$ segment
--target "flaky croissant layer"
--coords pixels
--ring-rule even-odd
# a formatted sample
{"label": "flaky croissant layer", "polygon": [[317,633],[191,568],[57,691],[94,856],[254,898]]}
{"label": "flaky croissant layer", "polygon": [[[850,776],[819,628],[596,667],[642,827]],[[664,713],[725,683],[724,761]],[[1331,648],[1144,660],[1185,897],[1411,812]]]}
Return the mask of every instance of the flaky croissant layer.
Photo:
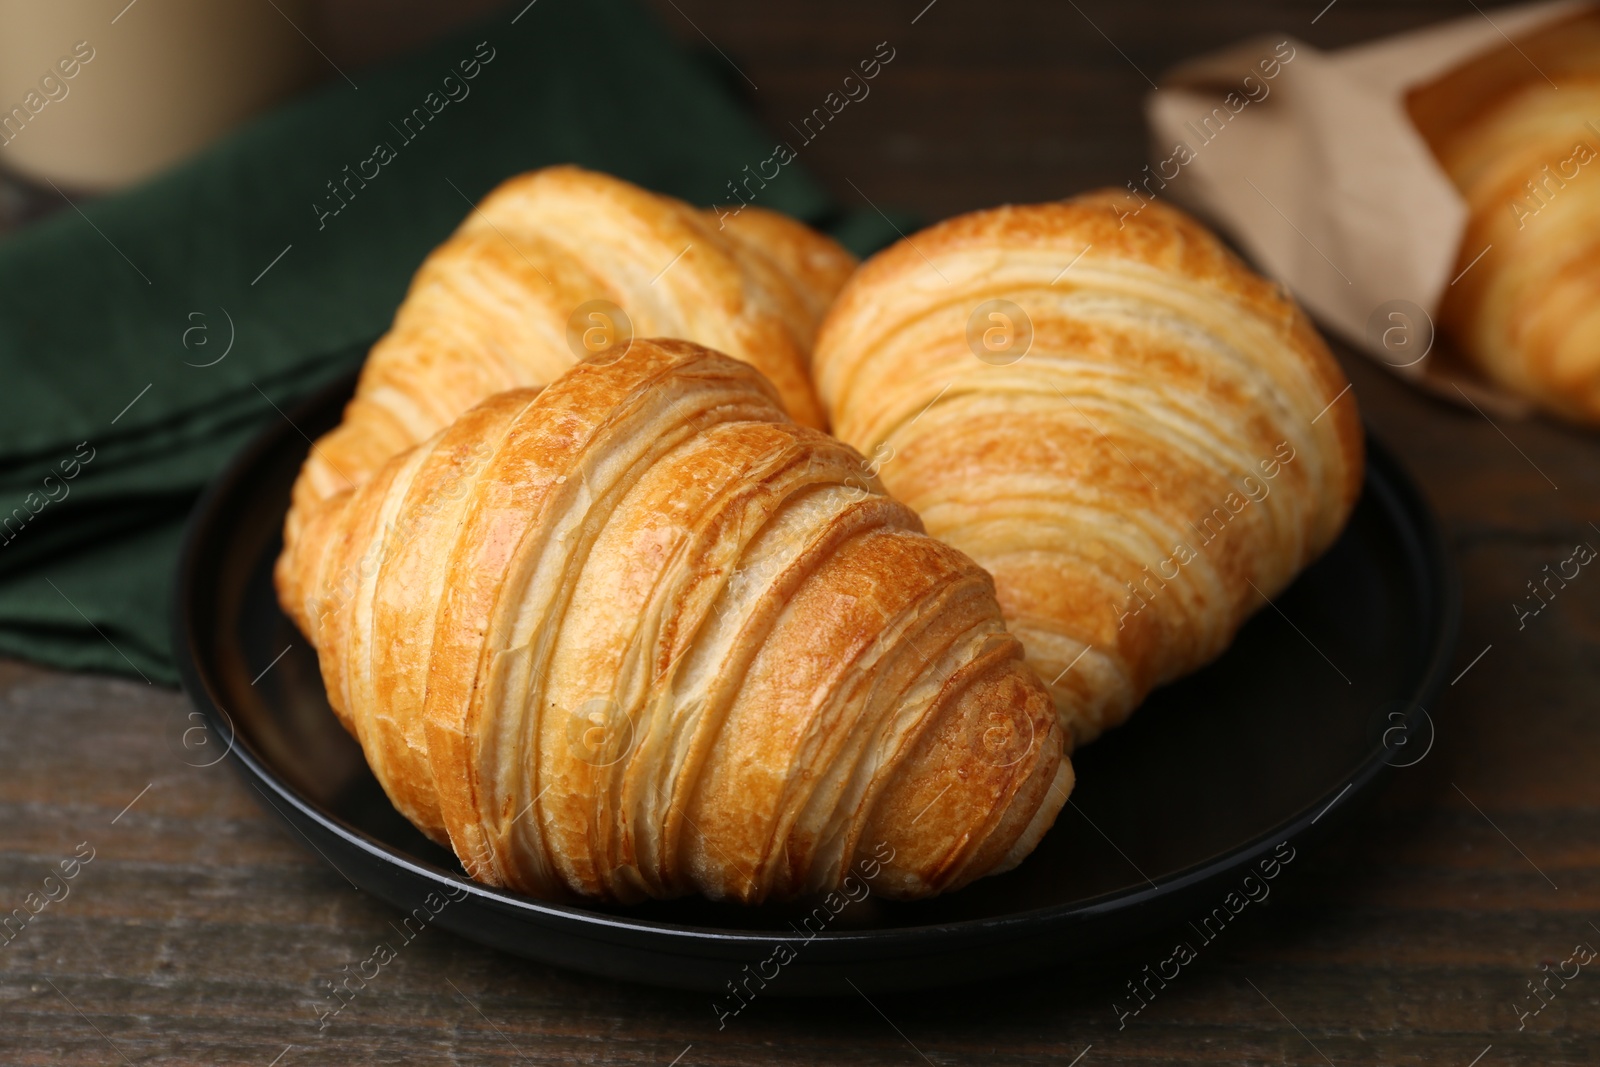
{"label": "flaky croissant layer", "polygon": [[969,557],[925,535],[913,511],[886,496],[851,448],[787,418],[772,387],[751,367],[684,341],[636,341],[621,358],[583,362],[543,390],[512,390],[493,397],[306,518],[298,551],[278,561],[280,600],[317,649],[331,701],[398,809],[436,840],[450,843],[473,878],[529,892],[627,901],[692,893],[749,902],[835,888],[859,862],[874,859],[874,892],[903,898],[934,894],[1015,865],[1035,846],[1065,801],[1073,776],[1050,700],[1003,625],[990,578]]}
{"label": "flaky croissant layer", "polygon": [[1351,511],[1362,481],[1362,434],[1348,383],[1303,314],[1280,292],[1244,267],[1198,224],[1158,202],[1131,216],[1119,195],[1102,192],[1052,204],[1007,207],[961,216],[914,235],[868,261],[852,278],[824,322],[813,361],[818,388],[839,436],[871,457],[889,491],[920,514],[930,533],[969,554],[993,574],[1004,613],[1079,744],[1122,721],[1153,687],[1193,670],[1223,652],[1241,624],[1332,542]]}
{"label": "flaky croissant layer", "polygon": [[753,364],[772,381],[786,410],[803,425],[825,425],[806,368],[819,318],[854,266],[854,258],[836,242],[791,219],[756,207],[720,216],[612,177],[572,166],[554,166],[508,179],[472,209],[455,233],[422,263],[388,333],[373,346],[342,424],[320,439],[296,483],[288,535],[292,542],[299,514],[319,500],[365,481],[383,462],[442,429],[473,405],[505,389],[548,384],[585,355],[626,343],[632,336],[684,337]]}

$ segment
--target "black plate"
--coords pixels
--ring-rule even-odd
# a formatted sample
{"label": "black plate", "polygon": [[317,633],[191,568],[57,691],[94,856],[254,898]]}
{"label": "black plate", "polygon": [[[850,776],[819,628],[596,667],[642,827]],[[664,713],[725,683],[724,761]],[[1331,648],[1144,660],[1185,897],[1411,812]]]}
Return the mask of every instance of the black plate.
{"label": "black plate", "polygon": [[1217,664],[1154,695],[1131,721],[1075,756],[1079,786],[1038,850],[1016,870],[930,902],[898,903],[871,899],[806,923],[819,901],[751,909],[694,899],[625,908],[566,906],[473,884],[453,859],[396,814],[327,704],[314,653],[279,610],[269,580],[291,483],[312,438],[336,423],[354,379],[338,384],[270,428],[223,473],[195,509],[177,577],[173,643],[187,691],[250,785],[299,836],[354,884],[408,911],[447,887],[458,900],[437,913],[437,924],[511,953],[608,976],[725,993],[729,980],[746,981],[745,963],[767,975],[785,963],[768,993],[849,992],[845,978],[868,990],[952,983],[1066,960],[1209,913],[1285,840],[1297,855],[1396,767],[1417,761],[1433,740],[1426,708],[1438,693],[1454,642],[1459,610],[1454,574],[1429,509],[1387,451],[1370,440],[1365,492],[1345,533],[1272,607],[1259,612]]}

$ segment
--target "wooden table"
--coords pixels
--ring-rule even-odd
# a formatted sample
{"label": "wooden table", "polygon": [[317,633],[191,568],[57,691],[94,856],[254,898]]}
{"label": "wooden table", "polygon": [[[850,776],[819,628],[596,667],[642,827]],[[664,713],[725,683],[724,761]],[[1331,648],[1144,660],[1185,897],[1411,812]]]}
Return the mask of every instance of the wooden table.
{"label": "wooden table", "polygon": [[[267,815],[226,765],[196,770],[179,758],[188,707],[179,694],[138,683],[0,663],[0,907],[20,906],[62,859],[93,852],[60,899],[0,949],[0,1060],[8,1064],[682,1064],[1072,1064],[1307,1064],[1554,1065],[1600,1060],[1600,965],[1585,969],[1519,1030],[1518,1008],[1532,1005],[1528,984],[1582,943],[1600,946],[1600,580],[1586,573],[1520,632],[1511,607],[1529,581],[1581,541],[1600,542],[1600,439],[1543,422],[1501,423],[1421,397],[1359,356],[1343,353],[1368,422],[1409,462],[1442,516],[1465,583],[1465,618],[1455,677],[1435,709],[1437,744],[1351,831],[1312,858],[1123,1030],[1110,1008],[1129,961],[933,994],[803,1002],[760,1000],[719,1033],[708,996],[626,986],[522,962],[430,928],[320,1033],[321,983],[390,935],[391,909],[355,891]],[[688,45],[704,49],[774,130],[806,113],[882,40],[896,50],[867,99],[850,106],[800,157],[840,197],[911,209],[932,218],[1005,200],[1043,199],[1134,177],[1144,162],[1140,103],[1151,79],[1184,56],[1273,28],[1328,47],[1473,11],[1443,0],[1398,5],[1340,0],[1312,22],[1325,0],[1289,5],[942,0],[863,5],[850,0],[798,3],[781,12],[731,0],[657,0],[663,22]]]}

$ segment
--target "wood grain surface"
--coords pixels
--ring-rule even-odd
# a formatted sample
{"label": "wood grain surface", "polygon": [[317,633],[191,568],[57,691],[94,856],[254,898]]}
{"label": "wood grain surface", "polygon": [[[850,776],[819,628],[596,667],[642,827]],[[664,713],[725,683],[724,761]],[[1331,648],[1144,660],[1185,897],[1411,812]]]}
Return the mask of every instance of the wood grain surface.
{"label": "wood grain surface", "polygon": [[[1586,571],[1520,631],[1511,604],[1581,540],[1600,547],[1600,437],[1539,421],[1502,423],[1420,396],[1360,356],[1341,351],[1369,425],[1408,463],[1442,517],[1463,578],[1465,615],[1454,681],[1436,705],[1434,748],[1336,841],[1307,858],[1122,1029],[1111,1007],[1125,979],[1172,939],[1166,936],[1095,965],[937,993],[814,1001],[759,1000],[719,1031],[708,996],[624,985],[526,963],[431,928],[406,947],[324,1030],[317,1024],[327,982],[390,935],[393,910],[353,888],[266,813],[228,766],[187,767],[181,746],[189,709],[182,695],[136,683],[0,662],[0,914],[21,906],[66,859],[81,861],[64,891],[0,948],[0,1062],[7,1064],[680,1064],[1116,1064],[1557,1065],[1600,1061],[1600,962],[1549,983],[1542,1012],[1529,989],[1583,944],[1600,944],[1600,575]],[[1004,201],[1042,199],[1132,178],[1145,163],[1141,102],[1150,82],[1181,57],[1273,29],[1326,48],[1474,12],[1473,4],[1429,0],[1287,4],[997,0],[801,1],[783,8],[722,0],[655,0],[661,19],[688,46],[705,52],[773,130],[807,113],[883,40],[897,51],[866,99],[850,106],[799,156],[841,199],[934,217]]]}

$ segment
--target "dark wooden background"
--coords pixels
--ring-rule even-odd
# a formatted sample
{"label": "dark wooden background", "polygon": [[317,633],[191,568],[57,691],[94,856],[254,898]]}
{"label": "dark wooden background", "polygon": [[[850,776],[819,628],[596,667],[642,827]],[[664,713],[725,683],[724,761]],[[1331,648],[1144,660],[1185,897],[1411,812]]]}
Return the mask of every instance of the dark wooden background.
{"label": "dark wooden background", "polygon": [[[1419,396],[1360,357],[1342,352],[1367,421],[1409,464],[1443,518],[1464,583],[1465,619],[1455,673],[1492,645],[1437,704],[1437,743],[1354,827],[1309,860],[1122,1031],[1109,1006],[1131,966],[1124,959],[934,994],[801,1002],[759,1000],[719,1033],[707,996],[622,985],[526,963],[430,929],[320,1034],[318,984],[389,936],[390,908],[355,891],[267,815],[227,767],[187,768],[174,749],[188,707],[177,692],[0,662],[0,911],[16,906],[82,841],[95,850],[66,897],[0,950],[0,1061],[9,1064],[705,1064],[1072,1064],[1120,1064],[1555,1065],[1600,1061],[1600,962],[1587,968],[1519,1031],[1516,1009],[1533,981],[1582,941],[1600,947],[1600,577],[1586,572],[1520,633],[1511,607],[1528,582],[1583,541],[1600,544],[1600,437],[1542,422],[1502,423]],[[1134,176],[1145,161],[1141,97],[1172,62],[1259,31],[1280,30],[1327,48],[1474,12],[1471,0],[1200,3],[1009,0],[812,0],[778,7],[731,0],[652,0],[671,32],[727,69],[772,129],[806,113],[882,40],[898,52],[865,101],[851,106],[800,157],[840,198],[914,210],[929,219],[1006,200],[1047,199]]]}

